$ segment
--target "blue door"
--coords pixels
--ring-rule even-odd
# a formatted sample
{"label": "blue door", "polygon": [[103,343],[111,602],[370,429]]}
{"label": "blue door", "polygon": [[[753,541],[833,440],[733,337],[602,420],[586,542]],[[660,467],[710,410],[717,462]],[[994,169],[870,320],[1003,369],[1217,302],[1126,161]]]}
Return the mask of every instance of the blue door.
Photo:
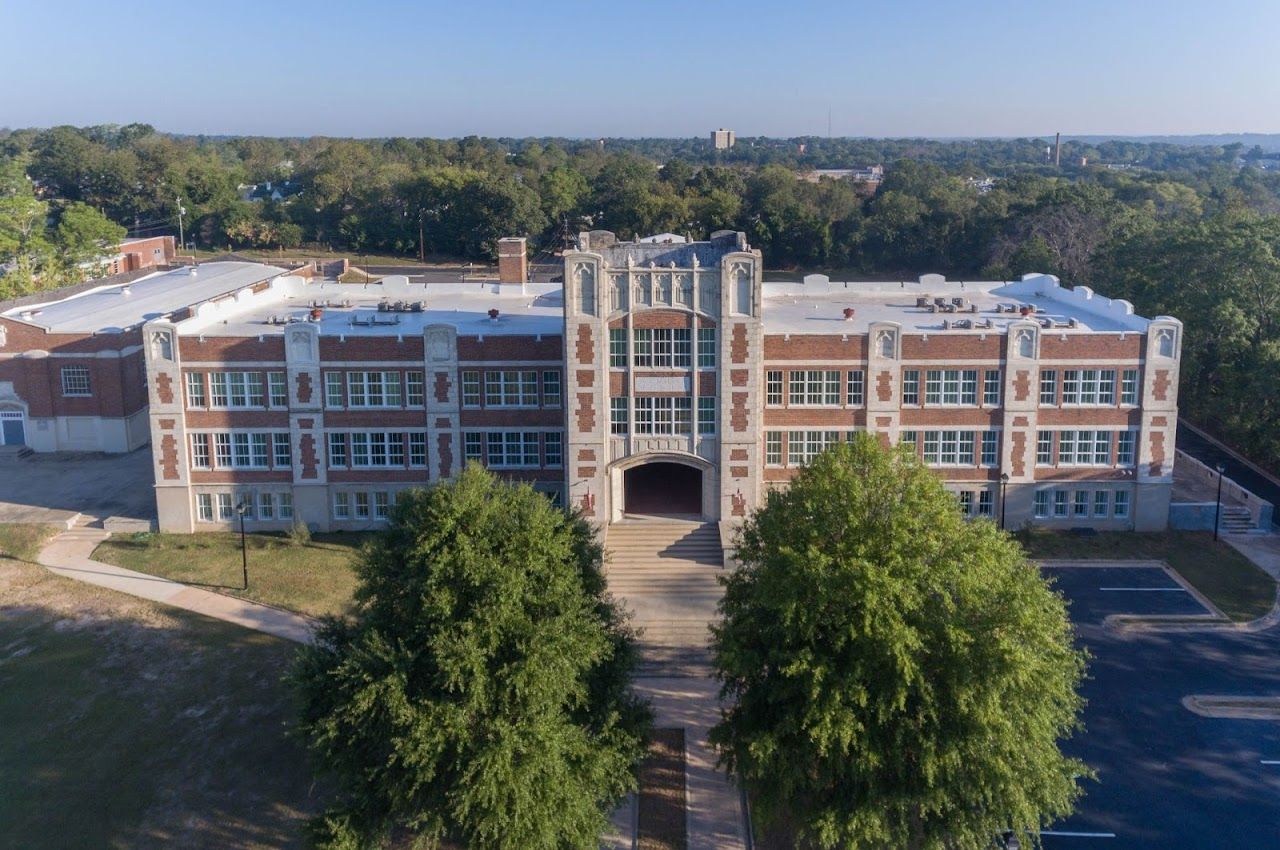
{"label": "blue door", "polygon": [[22,412],[0,412],[0,444],[7,445],[25,445],[25,430]]}

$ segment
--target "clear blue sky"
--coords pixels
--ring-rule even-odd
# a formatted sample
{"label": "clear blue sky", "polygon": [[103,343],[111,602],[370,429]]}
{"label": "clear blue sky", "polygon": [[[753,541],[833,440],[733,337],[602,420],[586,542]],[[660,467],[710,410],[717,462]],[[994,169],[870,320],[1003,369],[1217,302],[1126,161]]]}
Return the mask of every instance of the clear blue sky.
{"label": "clear blue sky", "polygon": [[744,135],[825,135],[829,108],[834,135],[928,136],[1240,132],[1280,132],[1280,3],[1275,0],[900,0],[889,2],[778,0],[701,0],[626,2],[455,0],[447,3],[399,0],[216,0],[204,3],[85,0],[0,0],[0,126],[146,122],[173,132],[284,135],[405,136],[700,136],[720,125]]}

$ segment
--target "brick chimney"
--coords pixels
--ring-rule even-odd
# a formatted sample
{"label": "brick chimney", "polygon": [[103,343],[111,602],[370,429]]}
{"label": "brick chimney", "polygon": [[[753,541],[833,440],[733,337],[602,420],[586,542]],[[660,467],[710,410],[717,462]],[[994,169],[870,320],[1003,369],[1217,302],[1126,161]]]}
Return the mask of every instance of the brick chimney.
{"label": "brick chimney", "polygon": [[528,280],[527,241],[525,237],[508,237],[498,240],[498,253],[499,279],[500,283],[524,283]]}

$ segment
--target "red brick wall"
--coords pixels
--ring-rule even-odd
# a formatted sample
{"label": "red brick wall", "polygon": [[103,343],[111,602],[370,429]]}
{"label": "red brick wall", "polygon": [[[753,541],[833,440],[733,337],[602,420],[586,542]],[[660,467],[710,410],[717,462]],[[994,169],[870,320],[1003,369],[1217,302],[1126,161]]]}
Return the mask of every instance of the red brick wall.
{"label": "red brick wall", "polygon": [[1044,331],[1041,336],[1040,350],[1041,360],[1047,364],[1054,359],[1074,360],[1141,359],[1144,351],[1144,335],[1136,332],[1128,333],[1122,341],[1119,334],[1090,334],[1068,333],[1064,342],[1060,333],[1056,334],[1052,331]]}
{"label": "red brick wall", "polygon": [[183,361],[209,361],[213,362],[258,361],[278,362],[283,369],[285,356],[283,335],[265,335],[260,342],[258,336],[246,337],[206,336],[202,342],[198,336],[179,336],[179,348]]}
{"label": "red brick wall", "polygon": [[768,335],[764,337],[763,352],[765,361],[822,360],[865,361],[867,356],[867,341],[865,333],[844,338],[839,335],[794,335],[786,339],[781,335]]}
{"label": "red brick wall", "polygon": [[536,337],[527,335],[509,336],[485,336],[481,342],[476,336],[459,336],[457,342],[459,360],[467,361],[502,360],[513,361],[517,360],[548,361],[560,360],[563,356],[563,340],[559,335],[544,335],[539,342]]}
{"label": "red brick wall", "polygon": [[423,338],[419,335],[405,334],[402,339],[392,335],[364,336],[348,336],[344,342],[335,337],[321,336],[319,342],[319,350],[322,363],[349,361],[410,361],[421,364],[424,357]]}
{"label": "red brick wall", "polygon": [[986,359],[994,361],[1000,359],[1003,353],[1003,336],[995,333],[986,334],[983,340],[980,334],[941,334],[929,335],[926,341],[923,335],[902,335],[902,358],[909,361],[920,360]]}

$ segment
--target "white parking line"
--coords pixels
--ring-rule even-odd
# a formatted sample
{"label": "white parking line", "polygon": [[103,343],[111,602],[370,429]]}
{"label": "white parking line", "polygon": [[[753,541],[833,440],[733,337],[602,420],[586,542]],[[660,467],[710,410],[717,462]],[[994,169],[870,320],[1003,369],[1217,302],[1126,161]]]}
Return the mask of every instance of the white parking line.
{"label": "white parking line", "polygon": [[1107,838],[1115,838],[1117,834],[1106,832],[1085,832],[1065,831],[1043,830],[1039,833],[1044,836],[1070,837],[1081,838],[1092,838],[1096,839]]}
{"label": "white parking line", "polygon": [[1148,592],[1187,592],[1185,588],[1179,587],[1100,587],[1099,590],[1104,591]]}

